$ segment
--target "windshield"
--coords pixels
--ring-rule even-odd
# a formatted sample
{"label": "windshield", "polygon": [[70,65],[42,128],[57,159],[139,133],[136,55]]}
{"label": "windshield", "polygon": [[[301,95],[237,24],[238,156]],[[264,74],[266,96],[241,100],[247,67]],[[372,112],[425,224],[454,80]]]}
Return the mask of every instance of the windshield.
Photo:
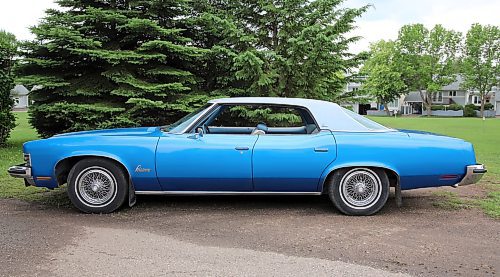
{"label": "windshield", "polygon": [[206,109],[213,105],[214,104],[207,104],[187,115],[183,117],[179,120],[172,124],[168,125],[162,127],[162,130],[171,133],[179,133],[181,132],[200,116]]}
{"label": "windshield", "polygon": [[344,108],[342,108],[345,113],[347,114],[356,121],[363,126],[368,129],[376,131],[387,131],[392,129],[386,127],[367,118],[363,116]]}

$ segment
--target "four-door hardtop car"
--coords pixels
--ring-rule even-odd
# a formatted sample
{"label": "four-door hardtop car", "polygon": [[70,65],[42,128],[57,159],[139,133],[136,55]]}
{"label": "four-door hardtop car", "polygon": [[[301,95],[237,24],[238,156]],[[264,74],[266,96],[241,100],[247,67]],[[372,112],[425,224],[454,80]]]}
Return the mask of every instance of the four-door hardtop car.
{"label": "four-door hardtop car", "polygon": [[151,194],[168,195],[315,195],[328,194],[334,205],[342,212],[349,215],[371,215],[380,210],[387,201],[390,187],[395,187],[396,196],[400,198],[400,191],[428,187],[466,185],[476,183],[486,171],[485,167],[477,162],[472,144],[460,139],[422,132],[390,129],[333,103],[318,100],[289,98],[228,98],[209,101],[206,105],[169,126],[88,131],[57,135],[50,138],[25,143],[23,148],[25,164],[11,167],[8,171],[12,176],[24,178],[26,184],[53,189],[67,183],[69,198],[79,210],[89,213],[109,213],[123,205],[126,200],[131,207],[135,202],[135,195]]}

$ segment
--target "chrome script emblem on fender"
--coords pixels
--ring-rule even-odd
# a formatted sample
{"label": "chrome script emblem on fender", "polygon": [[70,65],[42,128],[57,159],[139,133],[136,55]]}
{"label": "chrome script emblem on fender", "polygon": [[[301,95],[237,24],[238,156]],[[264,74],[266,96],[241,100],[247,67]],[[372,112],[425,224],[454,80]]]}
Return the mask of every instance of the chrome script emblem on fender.
{"label": "chrome script emblem on fender", "polygon": [[150,170],[152,169],[146,168],[144,168],[140,165],[138,165],[135,170],[136,173],[144,173],[152,171]]}

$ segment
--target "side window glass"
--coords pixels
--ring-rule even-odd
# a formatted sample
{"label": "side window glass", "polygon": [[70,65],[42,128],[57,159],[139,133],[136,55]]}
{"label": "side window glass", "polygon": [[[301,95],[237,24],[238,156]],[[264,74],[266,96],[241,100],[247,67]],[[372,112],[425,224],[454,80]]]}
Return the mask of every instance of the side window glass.
{"label": "side window glass", "polygon": [[274,107],[272,108],[263,110],[263,116],[262,121],[266,123],[268,127],[276,127],[280,128],[289,127],[301,127],[305,125],[304,121],[302,117],[297,108],[289,107]]}
{"label": "side window glass", "polygon": [[210,126],[227,127],[254,127],[261,122],[265,123],[268,127],[300,127],[305,125],[301,115],[297,108],[262,105],[240,105],[236,106],[229,106],[223,107],[223,111],[210,123]]}
{"label": "side window glass", "polygon": [[254,117],[250,116],[252,106],[226,106],[221,108],[223,109],[211,123],[209,123],[209,126],[222,127],[255,127],[258,123]]}
{"label": "side window glass", "polygon": [[303,109],[295,107],[271,105],[229,105],[223,106],[217,116],[204,123],[208,133],[217,134],[253,134],[258,127],[266,134],[311,134],[318,129],[310,117],[303,118],[308,113]]}

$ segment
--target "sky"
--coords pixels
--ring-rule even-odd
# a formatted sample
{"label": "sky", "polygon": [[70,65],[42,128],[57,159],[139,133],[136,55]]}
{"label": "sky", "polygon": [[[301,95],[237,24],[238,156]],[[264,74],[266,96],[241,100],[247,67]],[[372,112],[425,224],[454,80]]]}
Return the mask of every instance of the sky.
{"label": "sky", "polygon": [[[357,22],[358,27],[351,34],[363,37],[360,41],[351,46],[351,51],[356,52],[368,50],[370,43],[382,39],[395,39],[401,26],[412,23],[422,23],[430,28],[436,24],[442,24],[444,27],[466,33],[472,23],[500,25],[500,0],[347,0],[343,5],[347,7],[359,7],[369,4],[373,5]],[[44,10],[58,7],[52,0],[0,0],[0,28],[15,34],[19,40],[33,39],[28,28],[36,24],[44,16]]]}

